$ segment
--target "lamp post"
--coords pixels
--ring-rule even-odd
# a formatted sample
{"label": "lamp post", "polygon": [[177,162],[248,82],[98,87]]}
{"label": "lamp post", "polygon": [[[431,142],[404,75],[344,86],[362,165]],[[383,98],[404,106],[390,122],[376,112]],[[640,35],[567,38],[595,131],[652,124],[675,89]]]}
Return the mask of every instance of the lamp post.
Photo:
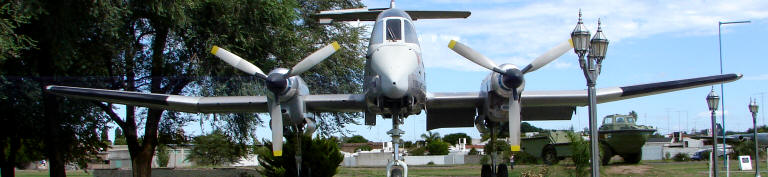
{"label": "lamp post", "polygon": [[[597,77],[601,71],[601,64],[605,56],[607,49],[608,41],[602,32],[600,20],[598,18],[598,30],[591,40],[589,41],[590,33],[583,24],[581,16],[581,10],[579,10],[579,20],[571,35],[572,43],[574,47],[574,52],[578,55],[580,66],[587,81],[588,91],[589,113],[589,121],[591,152],[591,171],[593,177],[599,177],[599,171],[600,160],[599,156],[598,131],[596,116],[596,92],[595,88]],[[587,59],[583,59],[586,53]]]}
{"label": "lamp post", "polygon": [[755,145],[755,158],[756,170],[755,175],[756,177],[760,177],[759,170],[759,164],[760,164],[758,151],[759,151],[758,145],[757,130],[756,123],[756,119],[758,111],[758,104],[757,106],[756,100],[752,100],[748,106],[750,112],[751,112],[753,119],[753,137]]}
{"label": "lamp post", "polygon": [[[731,21],[727,22],[718,22],[718,44],[719,48],[720,70],[720,74],[723,74],[723,61],[722,52],[721,31],[721,26],[723,25],[732,24],[747,23],[751,23],[751,21]],[[729,168],[728,157],[727,153],[724,153],[724,162],[726,169],[726,175],[729,176]],[[721,94],[723,98],[721,101],[722,101],[722,109],[725,110],[724,91],[724,87],[723,83],[720,84],[721,90]],[[725,135],[725,118],[724,111],[722,111],[721,114],[722,123],[723,131],[722,129],[723,134],[724,135]],[[726,149],[726,145],[727,144],[723,143],[723,148],[725,152]],[[723,136],[723,142],[725,142],[725,136],[724,136]]]}
{"label": "lamp post", "polygon": [[706,98],[707,104],[709,109],[711,113],[712,135],[712,143],[713,141],[712,148],[712,159],[709,160],[712,162],[711,176],[716,177],[717,177],[717,157],[716,150],[717,146],[716,141],[717,140],[716,136],[717,132],[716,127],[716,113],[715,113],[718,108],[720,97],[715,93],[713,87],[712,89]]}

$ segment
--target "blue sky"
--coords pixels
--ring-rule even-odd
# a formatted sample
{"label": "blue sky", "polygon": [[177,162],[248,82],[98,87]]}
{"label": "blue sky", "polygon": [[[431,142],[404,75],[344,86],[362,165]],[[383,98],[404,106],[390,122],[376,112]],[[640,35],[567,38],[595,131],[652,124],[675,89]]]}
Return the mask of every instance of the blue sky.
{"label": "blue sky", "polygon": [[[577,20],[579,7],[583,11],[585,23],[592,33],[596,31],[597,19],[602,18],[604,32],[610,42],[602,73],[598,80],[597,87],[612,87],[689,78],[719,74],[718,35],[718,21],[730,21],[751,20],[750,24],[723,25],[723,73],[744,73],[743,79],[725,85],[725,126],[727,130],[743,131],[752,126],[751,116],[747,108],[749,97],[757,98],[762,104],[760,92],[768,92],[768,62],[764,54],[767,45],[761,42],[768,40],[768,2],[754,1],[678,1],[670,2],[622,0],[612,1],[526,1],[508,0],[480,1],[458,0],[422,0],[418,1],[397,1],[397,8],[408,10],[469,10],[473,13],[468,19],[436,20],[422,20],[414,22],[420,36],[427,76],[427,90],[433,92],[478,91],[482,80],[489,72],[447,49],[448,40],[455,39],[472,47],[498,63],[512,63],[523,67],[541,53],[567,39]],[[598,117],[635,110],[639,113],[639,123],[656,127],[662,133],[680,130],[703,129],[710,126],[709,115],[705,99],[711,87],[693,89],[597,105]],[[575,54],[569,52],[547,66],[526,76],[526,90],[577,90],[586,89],[585,81]],[[535,121],[530,123],[536,126],[549,129],[566,129],[570,127],[580,130],[588,125],[587,107],[579,107],[571,121]],[[374,141],[390,141],[385,132],[392,128],[389,120],[378,119],[378,126],[351,126],[352,131]],[[426,119],[423,114],[408,117],[402,129],[406,131],[404,140],[417,140],[421,134],[426,132]],[[442,135],[460,132],[479,137],[477,130],[473,128],[449,128],[435,130]],[[363,0],[369,8],[389,7],[389,0]],[[764,124],[764,106],[761,106],[757,124]],[[719,84],[715,89],[720,95]]]}

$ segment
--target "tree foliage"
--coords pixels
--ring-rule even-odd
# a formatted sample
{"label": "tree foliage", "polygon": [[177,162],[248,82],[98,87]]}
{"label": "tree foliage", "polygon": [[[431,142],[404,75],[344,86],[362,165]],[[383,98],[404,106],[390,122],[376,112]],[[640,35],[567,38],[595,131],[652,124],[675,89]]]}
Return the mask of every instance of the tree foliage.
{"label": "tree foliage", "polygon": [[[338,172],[338,168],[343,159],[343,156],[340,151],[336,139],[332,138],[317,138],[310,140],[310,136],[303,136],[301,144],[302,154],[301,170],[302,176],[306,175],[317,176],[333,176]],[[297,143],[295,138],[289,138],[283,147],[283,153],[281,157],[276,157],[272,155],[271,142],[264,142],[264,147],[257,150],[259,161],[263,168],[260,172],[262,175],[271,177],[276,176],[295,176],[296,170],[296,159],[295,159]]]}
{"label": "tree foliage", "polygon": [[432,141],[427,144],[426,148],[429,153],[429,155],[447,155],[449,152],[449,148],[450,144],[447,143],[440,140],[434,140],[436,141]]}
{"label": "tree foliage", "polygon": [[346,143],[366,143],[371,142],[362,136],[358,135],[354,135],[354,136],[348,138],[345,142]]}
{"label": "tree foliage", "polygon": [[521,125],[521,133],[532,132],[545,132],[546,130],[532,125],[527,122],[522,122]]}
{"label": "tree foliage", "polygon": [[435,141],[442,140],[442,139],[439,133],[436,132],[434,133],[430,131],[429,131],[426,133],[421,135],[422,139],[428,144],[431,142]]}
{"label": "tree foliage", "polygon": [[449,134],[444,136],[442,139],[445,142],[451,144],[458,144],[459,139],[464,138],[466,138],[468,146],[469,145],[471,145],[471,137],[464,133],[452,133],[454,134]]}
{"label": "tree foliage", "polygon": [[209,165],[216,166],[234,163],[247,154],[247,147],[243,144],[239,144],[219,130],[216,130],[209,134],[196,137],[193,140],[193,146],[189,155],[187,158],[197,165],[207,166]]}
{"label": "tree foliage", "polygon": [[575,168],[568,170],[568,174],[575,177],[580,176],[586,176],[589,174],[590,158],[591,160],[590,149],[590,143],[577,134],[572,132],[568,132],[567,136],[571,143],[570,146],[572,154],[571,159],[574,163]]}
{"label": "tree foliage", "polygon": [[156,161],[158,166],[161,167],[167,167],[168,164],[170,159],[167,145],[161,144],[162,145],[158,145],[156,149],[157,149],[156,157],[157,157]]}

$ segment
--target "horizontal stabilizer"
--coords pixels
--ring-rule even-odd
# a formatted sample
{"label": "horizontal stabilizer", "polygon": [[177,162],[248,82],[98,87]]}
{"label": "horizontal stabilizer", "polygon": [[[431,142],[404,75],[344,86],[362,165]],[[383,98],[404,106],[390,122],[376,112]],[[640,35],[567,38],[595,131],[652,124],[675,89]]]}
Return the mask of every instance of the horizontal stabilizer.
{"label": "horizontal stabilizer", "polygon": [[[320,13],[314,14],[314,18],[318,19],[319,23],[324,24],[329,24],[336,21],[375,21],[380,13],[387,9],[386,8],[382,9],[373,9],[362,8],[358,9],[333,10],[329,11],[321,11]],[[414,10],[404,11],[408,13],[412,20],[427,19],[437,19],[460,18],[466,18],[470,16],[472,12],[466,11],[428,11]]]}

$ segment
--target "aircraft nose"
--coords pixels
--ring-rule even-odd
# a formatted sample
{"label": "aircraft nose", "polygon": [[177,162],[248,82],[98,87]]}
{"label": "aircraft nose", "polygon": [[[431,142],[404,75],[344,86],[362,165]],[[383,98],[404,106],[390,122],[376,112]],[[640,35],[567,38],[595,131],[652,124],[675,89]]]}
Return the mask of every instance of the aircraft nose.
{"label": "aircraft nose", "polygon": [[404,46],[382,46],[375,51],[372,56],[372,68],[376,74],[380,77],[381,86],[380,90],[384,96],[394,99],[402,98],[407,92],[409,88],[409,76],[414,72],[415,72],[418,66],[417,55],[414,51]]}
{"label": "aircraft nose", "polygon": [[395,99],[397,98],[401,98],[405,95],[408,90],[408,81],[407,77],[400,77],[399,79],[388,77],[382,77],[382,90],[384,94],[386,97]]}

